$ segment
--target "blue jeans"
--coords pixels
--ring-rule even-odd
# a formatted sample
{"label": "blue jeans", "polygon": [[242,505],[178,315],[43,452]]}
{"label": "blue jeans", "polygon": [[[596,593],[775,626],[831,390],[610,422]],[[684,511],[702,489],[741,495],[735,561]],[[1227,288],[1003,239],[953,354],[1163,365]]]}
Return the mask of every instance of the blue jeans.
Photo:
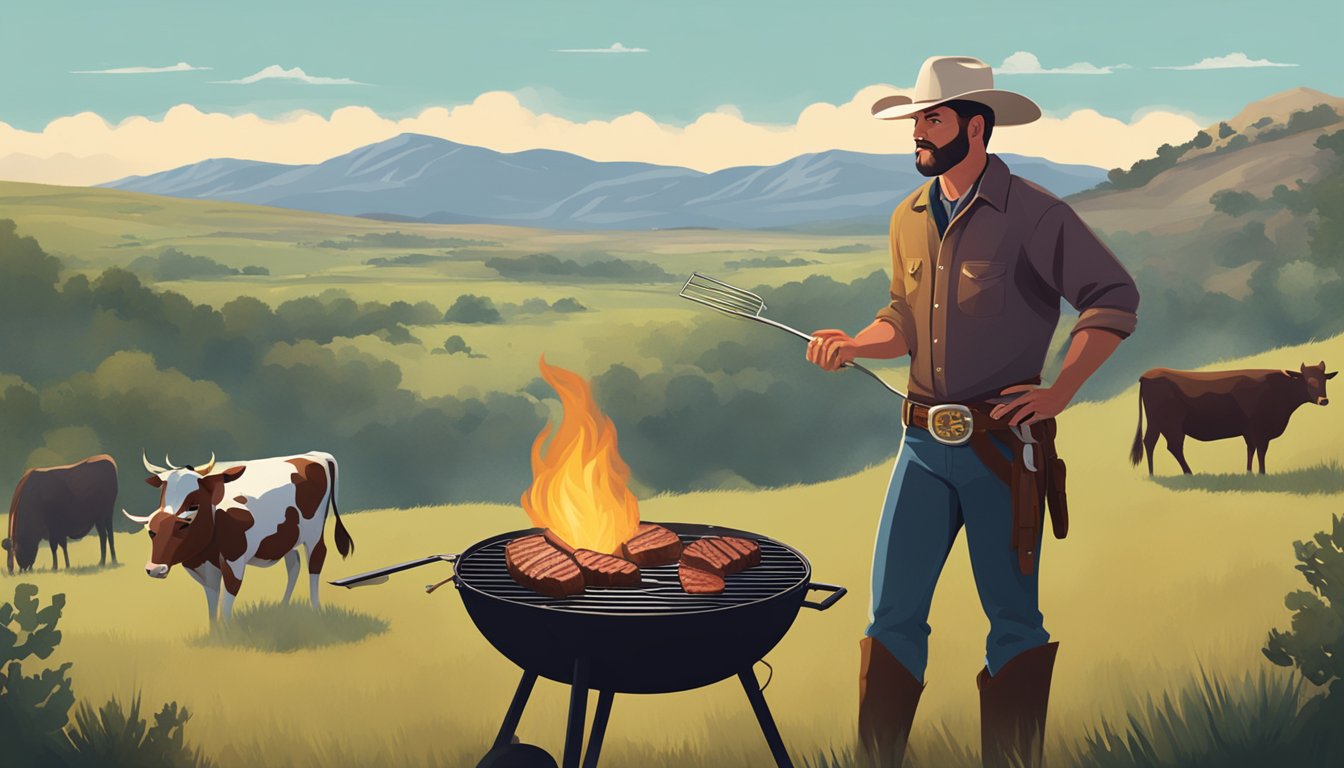
{"label": "blue jeans", "polygon": [[[923,680],[928,658],[929,613],[935,585],[959,530],[965,525],[973,573],[982,607],[991,624],[986,644],[986,664],[992,676],[1017,654],[1049,642],[1038,605],[1038,576],[1022,574],[1010,542],[1012,519],[1010,489],[982,463],[970,445],[948,446],[937,442],[928,432],[911,426],[906,431],[884,503],[873,559],[871,621],[865,633],[881,642],[917,679]],[[1011,449],[995,440],[994,445],[1007,457]]]}

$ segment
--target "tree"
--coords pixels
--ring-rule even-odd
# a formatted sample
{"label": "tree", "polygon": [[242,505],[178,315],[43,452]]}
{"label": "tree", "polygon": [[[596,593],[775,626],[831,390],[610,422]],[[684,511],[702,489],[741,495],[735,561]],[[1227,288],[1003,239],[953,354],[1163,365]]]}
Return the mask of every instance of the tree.
{"label": "tree", "polygon": [[1255,209],[1260,206],[1261,202],[1254,194],[1234,190],[1226,189],[1217,191],[1211,196],[1210,201],[1217,212],[1234,217],[1238,217]]}

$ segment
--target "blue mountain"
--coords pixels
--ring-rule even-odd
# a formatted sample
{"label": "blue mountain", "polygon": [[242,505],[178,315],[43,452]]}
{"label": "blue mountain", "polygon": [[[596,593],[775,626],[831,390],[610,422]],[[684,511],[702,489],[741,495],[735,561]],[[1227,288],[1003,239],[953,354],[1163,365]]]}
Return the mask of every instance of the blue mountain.
{"label": "blue mountain", "polygon": [[[598,162],[552,149],[505,153],[422,135],[404,134],[314,165],[288,165],[232,159],[214,159],[147,176],[126,178],[100,186],[167,196],[240,202],[335,214],[442,223],[492,223],[563,229],[636,229],[694,227],[744,229],[884,226],[894,205],[926,179],[914,171],[912,156],[865,154],[838,150],[803,155],[773,166],[727,168],[713,173],[634,162]],[[1064,165],[1037,158],[1001,155],[1015,172],[1063,196],[1090,188],[1105,178],[1105,170],[1085,165]]]}

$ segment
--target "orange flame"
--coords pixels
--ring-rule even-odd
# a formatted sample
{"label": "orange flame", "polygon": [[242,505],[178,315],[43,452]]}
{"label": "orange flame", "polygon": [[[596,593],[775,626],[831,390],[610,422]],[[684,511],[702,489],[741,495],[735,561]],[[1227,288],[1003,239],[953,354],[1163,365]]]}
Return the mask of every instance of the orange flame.
{"label": "orange flame", "polygon": [[534,477],[532,485],[521,497],[521,503],[534,525],[547,528],[571,546],[606,553],[616,553],[620,545],[634,535],[639,524],[638,501],[626,486],[631,472],[618,453],[616,426],[593,402],[589,384],[577,374],[546,363],[543,356],[540,362],[542,376],[558,393],[563,409],[563,418],[543,457],[542,446],[551,431],[551,424],[543,429],[532,445],[531,461]]}

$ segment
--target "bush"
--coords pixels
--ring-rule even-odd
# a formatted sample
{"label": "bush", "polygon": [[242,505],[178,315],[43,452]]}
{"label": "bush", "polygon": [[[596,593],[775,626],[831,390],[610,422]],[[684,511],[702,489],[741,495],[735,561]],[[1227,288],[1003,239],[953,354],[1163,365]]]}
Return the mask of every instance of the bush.
{"label": "bush", "polygon": [[[1228,123],[1224,121],[1219,124],[1218,129],[1218,139],[1225,139],[1237,133],[1236,129],[1232,129]],[[1262,118],[1262,123],[1270,118]],[[1261,126],[1257,123],[1257,127]]]}
{"label": "bush", "polygon": [[571,313],[587,311],[587,307],[579,302],[576,298],[570,297],[565,297],[555,301],[551,308],[553,312],[562,313]]}
{"label": "bush", "polygon": [[54,669],[45,669],[33,675],[24,675],[23,662],[30,657],[46,659],[54,652],[61,640],[61,632],[56,628],[65,606],[65,594],[55,594],[48,606],[41,608],[36,585],[20,582],[15,588],[13,602],[0,604],[0,696],[0,746],[6,756],[15,755],[20,764],[48,762],[61,751],[63,732],[74,697],[68,671],[72,665],[67,662]]}
{"label": "bush", "polygon": [[1344,732],[1338,725],[1344,722],[1344,518],[1334,515],[1332,530],[1319,532],[1310,541],[1294,543],[1298,567],[1311,589],[1290,592],[1285,599],[1285,605],[1294,613],[1289,631],[1271,630],[1263,652],[1270,661],[1281,666],[1294,666],[1310,683],[1327,689],[1327,694],[1309,701],[1302,714],[1304,737],[1316,740],[1323,749],[1344,755]]}
{"label": "bush", "polygon": [[1214,207],[1215,211],[1234,217],[1238,217],[1255,209],[1260,206],[1261,202],[1254,194],[1226,189],[1217,191],[1211,196],[1210,201]]}
{"label": "bush", "polygon": [[213,765],[199,751],[188,748],[184,738],[185,723],[191,718],[189,712],[172,701],[155,716],[153,726],[149,726],[140,714],[140,698],[137,693],[127,710],[115,697],[96,710],[88,703],[81,703],[75,717],[75,725],[68,731],[68,739],[75,754],[64,763],[72,768],[197,768]]}
{"label": "bush", "polygon": [[496,324],[502,322],[502,316],[489,297],[478,296],[471,294],[464,294],[459,296],[452,306],[446,311],[443,318],[445,322],[475,324]]}

